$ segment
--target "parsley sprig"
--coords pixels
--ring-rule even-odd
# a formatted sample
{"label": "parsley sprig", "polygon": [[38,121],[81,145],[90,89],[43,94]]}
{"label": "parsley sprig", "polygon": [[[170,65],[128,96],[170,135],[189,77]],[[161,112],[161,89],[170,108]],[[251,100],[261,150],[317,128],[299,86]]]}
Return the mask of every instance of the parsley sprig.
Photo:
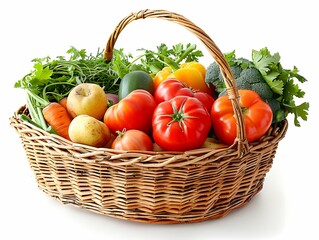
{"label": "parsley sprig", "polygon": [[300,126],[299,117],[305,121],[307,120],[308,113],[309,109],[309,102],[304,102],[297,106],[296,99],[299,98],[304,98],[305,93],[300,87],[297,83],[303,83],[307,81],[306,79],[298,73],[299,71],[295,65],[292,70],[283,68],[280,62],[280,57],[279,53],[271,54],[269,50],[266,47],[259,50],[260,51],[254,50],[252,52],[252,61],[254,65],[260,72],[265,80],[271,88],[276,95],[276,100],[280,102],[282,107],[285,111],[286,116],[290,113],[294,115],[294,123],[296,126]]}
{"label": "parsley sprig", "polygon": [[189,44],[184,45],[181,43],[176,44],[170,48],[165,44],[163,43],[158,46],[156,51],[146,49],[142,48],[137,50],[145,52],[139,56],[143,70],[155,75],[159,71],[163,69],[164,67],[169,66],[176,70],[179,68],[179,64],[183,61],[185,62],[198,61],[199,58],[203,56],[202,51],[196,49],[196,45],[188,43]]}

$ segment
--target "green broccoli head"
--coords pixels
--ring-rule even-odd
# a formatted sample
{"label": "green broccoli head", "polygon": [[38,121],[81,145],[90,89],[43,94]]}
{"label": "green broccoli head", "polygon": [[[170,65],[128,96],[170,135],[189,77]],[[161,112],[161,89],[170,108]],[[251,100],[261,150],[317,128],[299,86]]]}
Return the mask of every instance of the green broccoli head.
{"label": "green broccoli head", "polygon": [[224,82],[219,79],[220,71],[219,65],[215,62],[213,62],[207,67],[206,71],[205,82],[209,85],[214,85],[215,87],[215,91],[219,93],[221,91],[225,88],[225,86]]}
{"label": "green broccoli head", "polygon": [[[240,73],[244,73],[245,74],[240,74],[240,77],[236,78],[235,81],[237,88],[240,89],[252,90],[258,93],[262,99],[266,99],[271,98],[273,97],[273,93],[271,89],[266,82],[262,79],[258,78],[258,74],[254,71],[255,70],[251,71],[249,69],[245,69]],[[225,87],[220,93],[219,96],[225,95],[226,93]],[[250,80],[248,80],[248,76],[250,76]],[[254,75],[255,73],[256,77],[254,77],[253,73]]]}
{"label": "green broccoli head", "polygon": [[[237,89],[241,90],[240,89],[252,90],[251,87],[252,87],[251,84],[250,84],[243,79],[244,78],[238,77],[240,78],[235,79],[235,81]],[[220,96],[226,95],[227,93],[226,89],[222,89],[224,90],[220,92],[219,95]]]}
{"label": "green broccoli head", "polygon": [[[227,60],[234,78],[236,85],[238,89],[243,89],[252,90],[258,93],[262,99],[270,99],[274,97],[274,94],[272,90],[266,82],[263,77],[259,70],[255,68],[252,62],[246,59],[242,58],[236,58],[233,51],[229,55],[225,55]],[[206,71],[206,83],[215,85],[215,90],[219,96],[225,95],[226,93],[224,80],[222,74],[218,65],[215,61],[209,65]]]}
{"label": "green broccoli head", "polygon": [[252,67],[251,68],[247,68],[243,69],[240,75],[241,79],[242,78],[249,83],[253,84],[254,83],[258,83],[264,81],[264,80],[260,72],[256,68]]}
{"label": "green broccoli head", "polygon": [[258,93],[262,99],[269,99],[273,97],[273,92],[269,86],[266,82],[259,82],[251,84],[251,90],[252,90]]}
{"label": "green broccoli head", "polygon": [[[230,69],[233,75],[234,80],[235,79],[239,77],[241,73],[242,69],[241,70],[240,66],[230,66]],[[219,75],[218,77],[219,81],[224,83],[224,78],[223,77],[221,72],[220,70]],[[225,86],[226,88],[225,84],[223,84],[223,89],[221,90],[224,90]]]}
{"label": "green broccoli head", "polygon": [[240,78],[235,79],[235,82],[238,89],[243,89],[252,90],[252,85],[243,78],[242,77],[238,77]]}
{"label": "green broccoli head", "polygon": [[238,79],[236,78],[240,77],[242,70],[243,69],[239,66],[230,66],[230,69],[233,75],[234,79]]}
{"label": "green broccoli head", "polygon": [[215,62],[212,63],[207,67],[206,72],[206,82],[209,83],[213,83],[217,81],[215,80],[218,80],[220,72],[220,69],[217,63]]}
{"label": "green broccoli head", "polygon": [[[273,92],[267,83],[266,83],[261,74],[256,68],[252,67],[244,69],[243,69],[240,75],[240,80],[246,84],[244,86],[242,82],[240,86],[237,85],[239,89],[249,89],[254,91],[258,93],[262,99],[266,99],[274,97],[273,96]],[[246,87],[246,85],[250,85],[250,87]]]}
{"label": "green broccoli head", "polygon": [[[225,87],[224,79],[221,72],[219,67],[217,63],[215,62],[213,62],[213,63],[209,65],[206,71],[206,75],[205,79],[206,83],[211,84],[213,84],[216,88],[215,90],[219,93],[223,91],[224,90],[226,86]],[[240,75],[242,70],[240,66],[230,66],[230,69],[235,79],[239,77]]]}

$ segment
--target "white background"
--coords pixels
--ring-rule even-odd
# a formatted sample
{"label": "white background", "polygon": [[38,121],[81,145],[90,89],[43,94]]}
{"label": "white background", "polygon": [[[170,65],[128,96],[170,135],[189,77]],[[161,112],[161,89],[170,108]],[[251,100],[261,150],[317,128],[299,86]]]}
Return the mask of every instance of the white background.
{"label": "white background", "polygon": [[[318,66],[318,26],[319,20],[315,1],[276,0],[262,1],[210,1],[210,6],[206,6],[208,1],[149,0],[83,1],[61,1],[12,0],[0,2],[0,87],[1,91],[0,138],[1,158],[0,173],[1,239],[153,239],[273,239],[318,239],[318,201],[316,197],[318,190],[318,100],[319,81]],[[258,49],[267,46],[271,52],[279,52],[284,68],[292,68],[295,64],[309,81],[302,87],[311,106],[308,121],[302,123],[300,129],[294,126],[291,117],[287,135],[280,144],[272,167],[266,178],[263,190],[246,206],[221,219],[186,225],[150,225],[115,219],[97,214],[71,206],[61,204],[38,189],[18,136],[13,128],[9,126],[9,118],[25,101],[24,91],[13,88],[13,84],[31,70],[32,66],[31,60],[36,57],[64,55],[66,51],[71,45],[77,48],[85,48],[90,52],[95,52],[99,47],[104,48],[108,37],[120,20],[128,14],[145,8],[170,10],[184,15],[206,31],[213,39],[224,53],[236,49],[237,55],[249,58],[252,49]],[[212,60],[203,45],[190,33],[178,25],[154,19],[137,21],[128,26],[121,34],[116,46],[132,51],[141,47],[152,48],[163,42],[169,44],[193,42],[207,55],[203,61],[207,66]]]}

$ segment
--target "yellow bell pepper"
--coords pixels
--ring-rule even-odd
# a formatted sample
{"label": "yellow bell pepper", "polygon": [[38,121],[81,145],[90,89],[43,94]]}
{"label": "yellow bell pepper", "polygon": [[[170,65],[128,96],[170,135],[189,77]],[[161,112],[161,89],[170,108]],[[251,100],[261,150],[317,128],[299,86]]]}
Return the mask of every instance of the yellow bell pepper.
{"label": "yellow bell pepper", "polygon": [[180,68],[168,76],[174,78],[175,78],[184,83],[188,86],[196,90],[210,94],[211,94],[211,90],[205,81],[206,69],[203,65],[197,62],[188,62],[181,64]]}
{"label": "yellow bell pepper", "polygon": [[153,80],[154,82],[154,89],[156,89],[159,84],[168,78],[168,76],[172,74],[173,71],[171,67],[164,67],[161,71],[157,72],[157,73],[154,78]]}
{"label": "yellow bell pepper", "polygon": [[184,83],[188,86],[196,90],[204,92],[211,94],[211,90],[208,86],[205,81],[206,69],[201,63],[195,62],[185,62],[187,63],[183,63],[179,66],[180,68],[175,71],[170,67],[165,67],[155,75],[154,80],[154,88],[156,89],[159,84],[165,80],[169,78],[174,78]]}

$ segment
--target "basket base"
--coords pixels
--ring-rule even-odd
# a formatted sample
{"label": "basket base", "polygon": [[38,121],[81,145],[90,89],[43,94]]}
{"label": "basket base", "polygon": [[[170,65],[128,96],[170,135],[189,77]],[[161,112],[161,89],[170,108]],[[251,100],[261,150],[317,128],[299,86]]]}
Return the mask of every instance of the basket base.
{"label": "basket base", "polygon": [[[197,223],[206,221],[211,220],[223,218],[235,210],[243,207],[249,203],[254,196],[262,190],[264,184],[260,184],[259,188],[256,188],[254,193],[247,197],[246,200],[238,204],[228,208],[216,214],[211,214],[208,216],[188,218],[183,219],[181,215],[176,215],[176,218],[168,218],[164,216],[158,216],[153,218],[155,219],[150,219],[149,216],[145,217],[141,216],[136,212],[126,213],[125,216],[131,215],[131,217],[124,217],[122,210],[118,213],[114,209],[109,210],[105,209],[101,210],[96,210],[95,208],[91,208],[87,205],[82,205],[78,202],[71,198],[66,197],[62,199],[59,197],[55,197],[49,194],[46,194],[54,198],[61,203],[65,205],[69,205],[74,206],[81,209],[85,209],[98,214],[110,217],[128,221],[144,223],[149,224],[178,224]],[[39,188],[45,192],[46,191],[39,186]]]}

